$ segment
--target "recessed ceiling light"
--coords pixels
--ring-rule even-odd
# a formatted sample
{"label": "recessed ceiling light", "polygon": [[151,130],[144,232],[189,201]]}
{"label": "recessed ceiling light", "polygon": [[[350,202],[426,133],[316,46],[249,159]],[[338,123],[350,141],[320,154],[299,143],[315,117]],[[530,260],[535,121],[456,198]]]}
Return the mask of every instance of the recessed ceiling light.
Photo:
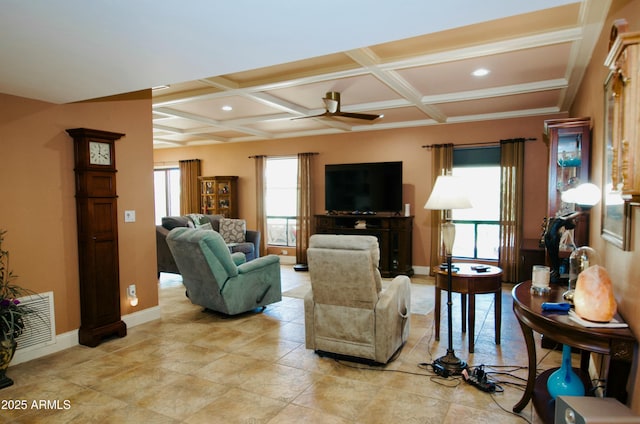
{"label": "recessed ceiling light", "polygon": [[491,72],[487,69],[483,68],[481,68],[474,70],[472,73],[473,76],[479,77],[488,75]]}
{"label": "recessed ceiling light", "polygon": [[233,110],[233,107],[228,105],[225,105],[220,108],[224,111],[229,111]]}

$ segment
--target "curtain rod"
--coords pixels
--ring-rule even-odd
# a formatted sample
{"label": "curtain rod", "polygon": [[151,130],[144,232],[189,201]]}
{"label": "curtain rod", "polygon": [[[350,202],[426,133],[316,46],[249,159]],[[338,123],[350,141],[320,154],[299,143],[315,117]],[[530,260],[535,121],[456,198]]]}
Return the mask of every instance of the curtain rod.
{"label": "curtain rod", "polygon": [[420,146],[423,148],[432,149],[430,148],[452,145],[455,147],[463,146],[465,147],[474,146],[491,145],[495,145],[499,144],[503,142],[512,142],[521,140],[526,141],[534,141],[538,138],[513,138],[511,139],[504,139],[499,141],[487,142],[481,142],[462,144],[445,143],[426,145]]}
{"label": "curtain rod", "polygon": [[179,165],[179,161],[161,161],[157,162],[154,162],[154,167],[176,167]]}
{"label": "curtain rod", "polygon": [[[269,157],[289,157],[293,155],[269,155],[271,156],[265,155],[250,155],[252,156],[248,156],[248,158],[252,158]],[[319,155],[319,153],[317,152],[301,152],[303,153],[299,153],[293,154],[297,156],[299,154],[304,154],[304,153],[312,155]]]}

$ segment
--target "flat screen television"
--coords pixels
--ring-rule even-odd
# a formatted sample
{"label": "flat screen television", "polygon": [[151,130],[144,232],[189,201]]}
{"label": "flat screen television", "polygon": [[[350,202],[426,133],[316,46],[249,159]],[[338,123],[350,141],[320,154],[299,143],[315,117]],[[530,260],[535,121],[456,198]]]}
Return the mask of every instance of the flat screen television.
{"label": "flat screen television", "polygon": [[325,208],[330,213],[344,212],[356,213],[399,212],[403,209],[402,198],[402,162],[353,163],[349,164],[325,164]]}

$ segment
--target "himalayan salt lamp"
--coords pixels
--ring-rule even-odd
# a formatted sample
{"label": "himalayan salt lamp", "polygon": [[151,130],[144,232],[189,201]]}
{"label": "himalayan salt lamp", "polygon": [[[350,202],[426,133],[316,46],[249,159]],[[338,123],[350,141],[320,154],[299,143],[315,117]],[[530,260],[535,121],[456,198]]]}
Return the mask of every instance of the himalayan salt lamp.
{"label": "himalayan salt lamp", "polygon": [[573,300],[576,314],[584,319],[597,322],[609,322],[614,316],[617,310],[617,305],[614,296],[612,282],[605,268],[598,265],[594,265],[587,268],[578,275]]}

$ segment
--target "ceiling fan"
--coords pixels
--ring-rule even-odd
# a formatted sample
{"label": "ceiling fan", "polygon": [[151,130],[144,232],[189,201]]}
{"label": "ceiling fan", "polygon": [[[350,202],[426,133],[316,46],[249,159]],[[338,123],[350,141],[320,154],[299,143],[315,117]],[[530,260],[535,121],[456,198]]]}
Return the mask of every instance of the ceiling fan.
{"label": "ceiling fan", "polygon": [[340,92],[327,92],[324,98],[322,99],[325,105],[326,110],[323,114],[294,118],[292,119],[299,119],[323,117],[342,117],[367,120],[374,120],[383,116],[382,115],[358,113],[342,112],[340,109]]}

